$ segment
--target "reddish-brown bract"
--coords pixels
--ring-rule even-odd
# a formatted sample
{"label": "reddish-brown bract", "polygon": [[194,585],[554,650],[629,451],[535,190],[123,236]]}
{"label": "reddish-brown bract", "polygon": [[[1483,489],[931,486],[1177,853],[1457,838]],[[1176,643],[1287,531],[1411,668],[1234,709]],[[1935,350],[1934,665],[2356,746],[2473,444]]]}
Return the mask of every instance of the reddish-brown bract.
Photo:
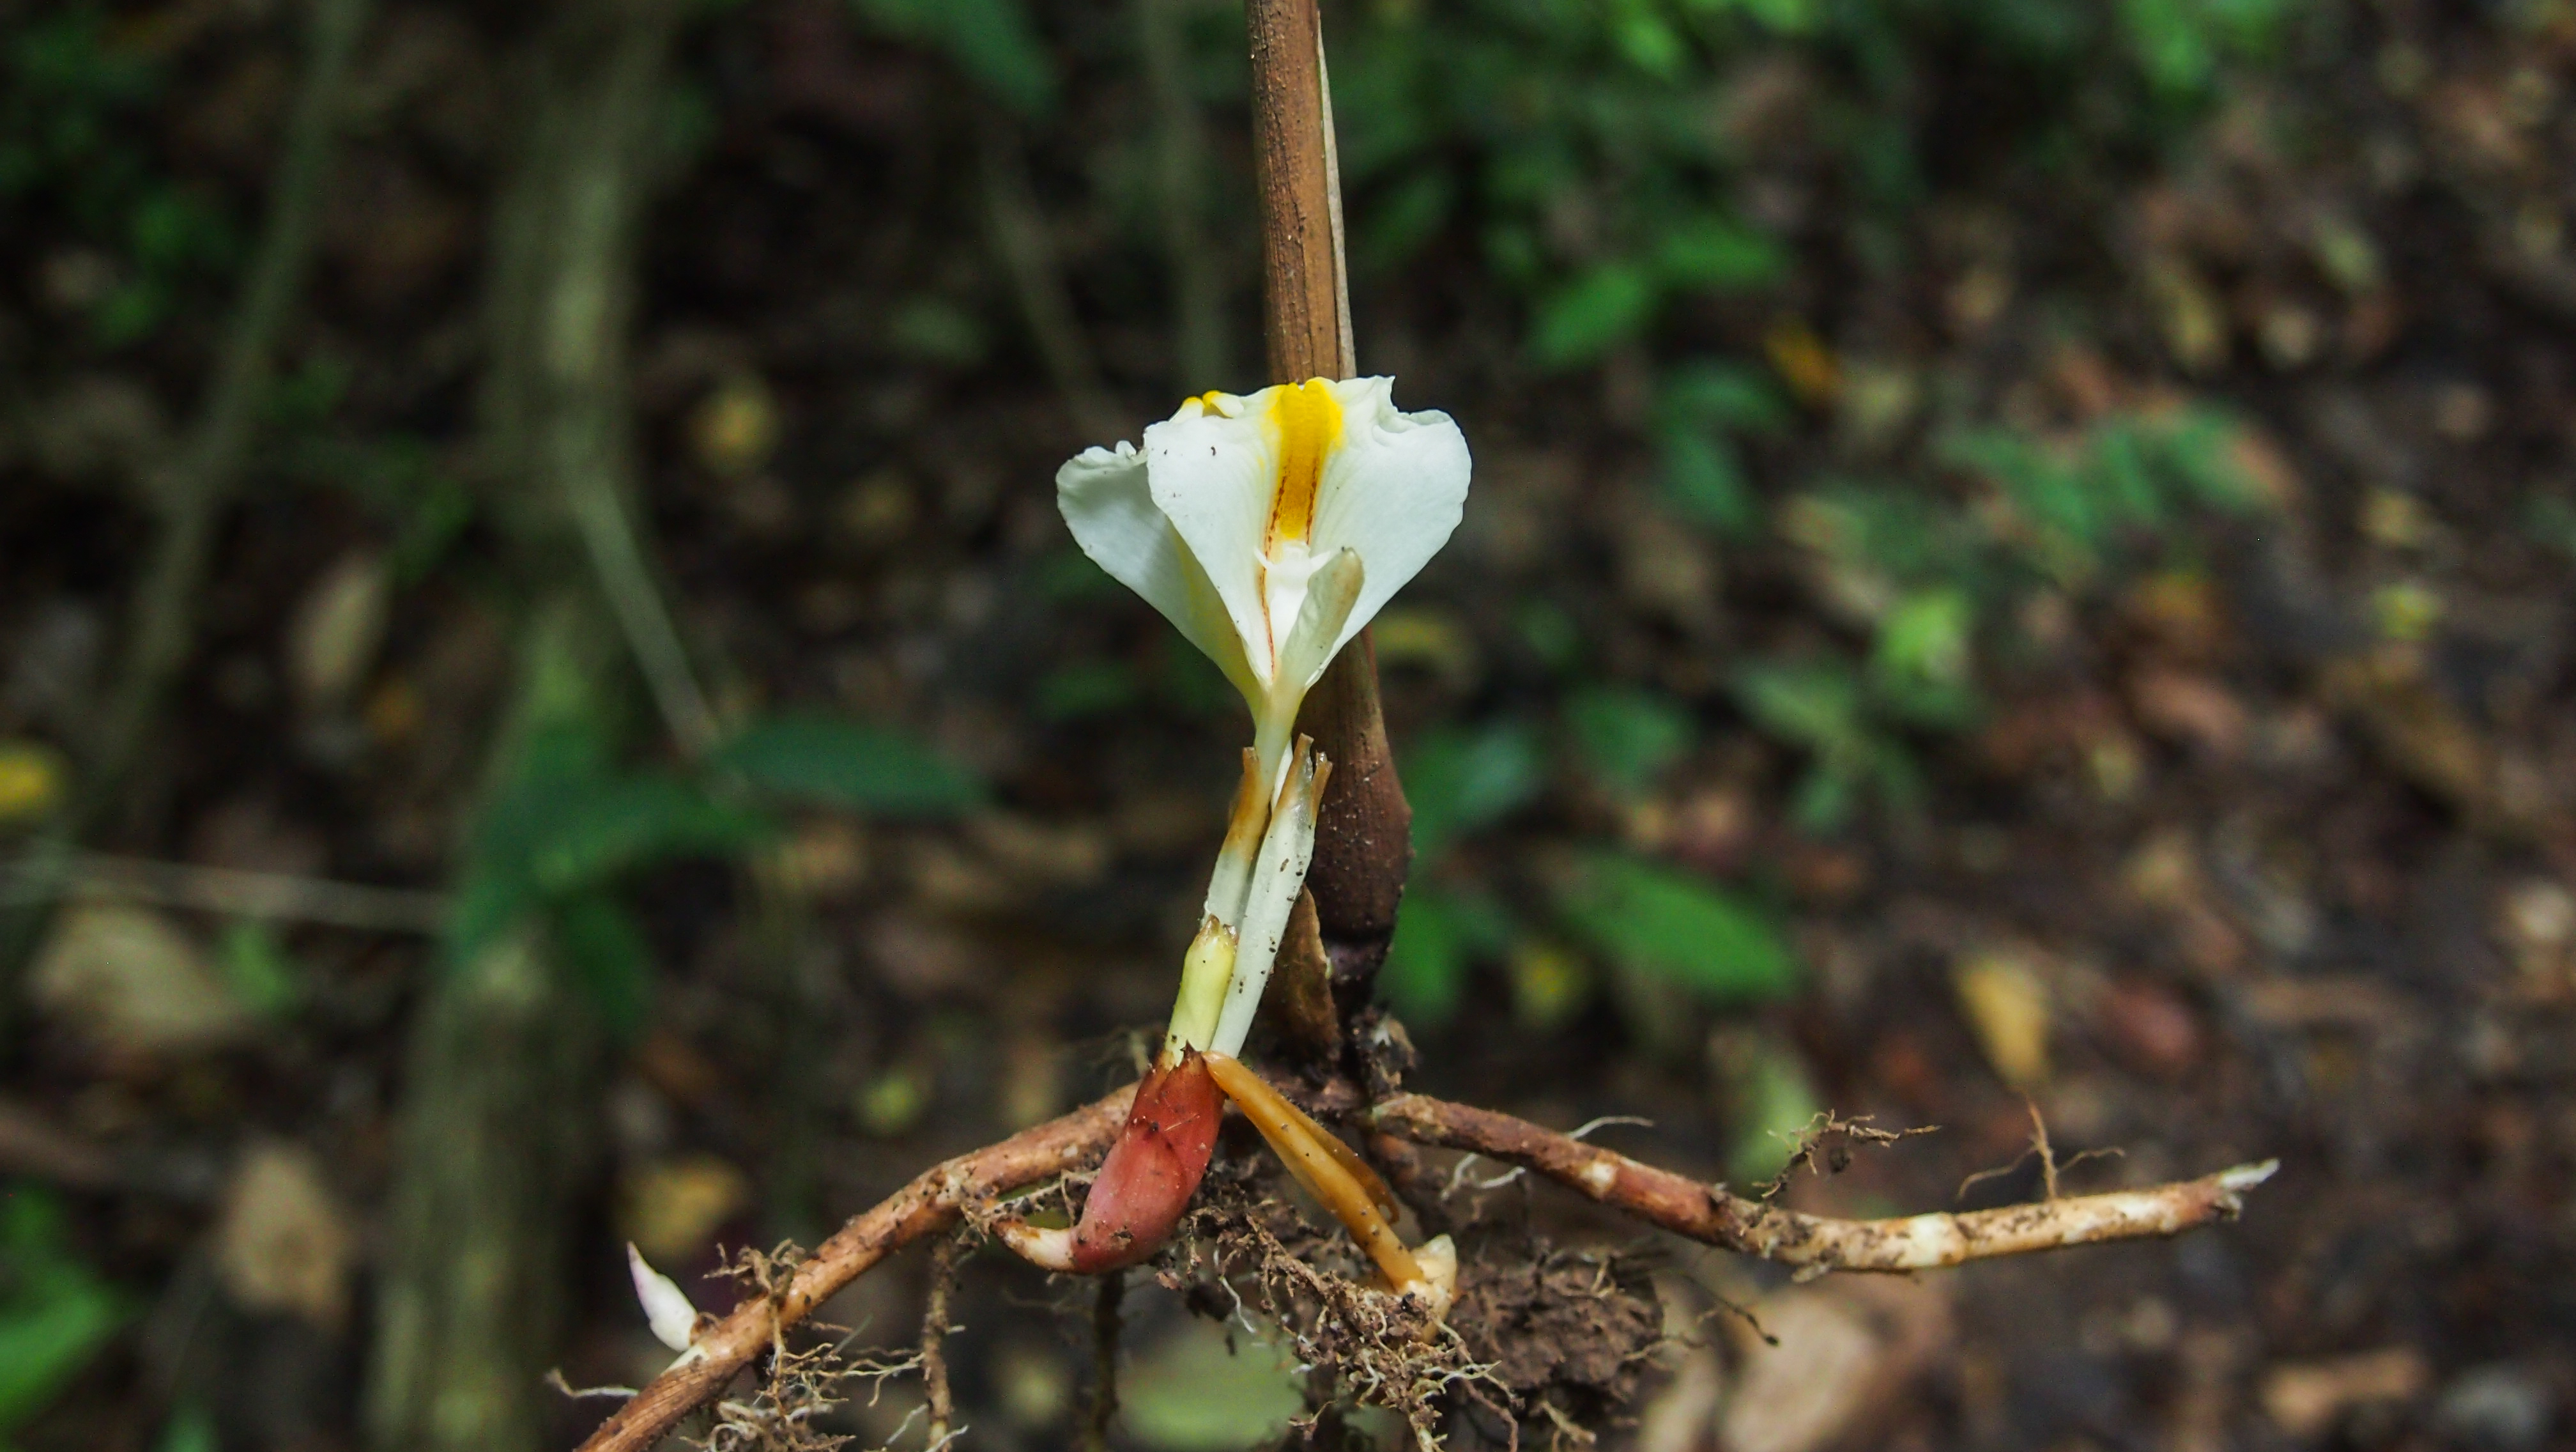
{"label": "reddish-brown bract", "polygon": [[1101,1165],[1073,1234],[1071,1269],[1087,1275],[1134,1265],[1161,1249],[1187,1208],[1209,1164],[1222,1109],[1219,1092],[1198,1052],[1186,1050],[1175,1065],[1156,1065],[1141,1082],[1123,1130]]}

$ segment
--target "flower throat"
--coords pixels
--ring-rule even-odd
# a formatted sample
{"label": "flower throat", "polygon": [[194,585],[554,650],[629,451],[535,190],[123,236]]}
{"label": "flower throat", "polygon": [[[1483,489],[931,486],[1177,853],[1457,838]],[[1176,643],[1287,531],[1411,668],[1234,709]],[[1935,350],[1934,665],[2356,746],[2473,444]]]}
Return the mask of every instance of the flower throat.
{"label": "flower throat", "polygon": [[1340,437],[1343,422],[1340,408],[1328,383],[1320,378],[1277,391],[1268,411],[1267,428],[1274,433],[1277,475],[1263,553],[1274,556],[1279,545],[1287,541],[1304,542],[1309,535],[1325,459]]}

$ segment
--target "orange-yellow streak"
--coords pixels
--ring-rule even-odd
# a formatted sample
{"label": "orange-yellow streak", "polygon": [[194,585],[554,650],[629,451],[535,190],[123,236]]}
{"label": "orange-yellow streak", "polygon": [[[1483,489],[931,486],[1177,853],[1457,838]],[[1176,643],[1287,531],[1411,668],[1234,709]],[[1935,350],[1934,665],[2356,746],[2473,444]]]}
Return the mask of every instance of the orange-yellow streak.
{"label": "orange-yellow streak", "polygon": [[1263,550],[1267,556],[1283,541],[1305,541],[1311,528],[1318,489],[1326,458],[1341,436],[1342,414],[1326,380],[1317,378],[1295,386],[1281,386],[1274,395],[1265,419],[1274,436],[1278,472]]}

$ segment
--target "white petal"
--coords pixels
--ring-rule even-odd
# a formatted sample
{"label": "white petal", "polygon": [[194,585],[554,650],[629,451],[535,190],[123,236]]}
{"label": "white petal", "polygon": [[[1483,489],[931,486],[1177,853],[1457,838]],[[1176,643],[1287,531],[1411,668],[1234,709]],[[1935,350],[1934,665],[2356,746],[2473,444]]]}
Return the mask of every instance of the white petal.
{"label": "white petal", "polygon": [[698,1313],[675,1281],[651,1268],[631,1241],[628,1246],[630,1270],[635,1288],[653,1336],[673,1351],[684,1352],[688,1349]]}
{"label": "white petal", "polygon": [[1436,411],[1399,413],[1391,401],[1392,379],[1373,377],[1332,384],[1343,415],[1341,445],[1329,456],[1318,495],[1309,546],[1320,555],[1345,546],[1359,551],[1366,563],[1366,580],[1327,658],[1328,662],[1446,542],[1460,520],[1472,464],[1463,434],[1447,414]]}
{"label": "white petal", "polygon": [[1079,546],[1104,570],[1151,603],[1249,697],[1258,691],[1238,630],[1208,578],[1151,496],[1144,459],[1131,444],[1121,442],[1115,451],[1095,446],[1061,466],[1057,478],[1059,507]]}
{"label": "white petal", "polygon": [[1268,520],[1274,468],[1257,408],[1247,408],[1230,418],[1221,411],[1190,416],[1186,405],[1183,414],[1145,429],[1143,452],[1152,501],[1177,533],[1184,549],[1206,567],[1207,576],[1243,645],[1254,678],[1267,683],[1273,654],[1261,591],[1261,551]]}

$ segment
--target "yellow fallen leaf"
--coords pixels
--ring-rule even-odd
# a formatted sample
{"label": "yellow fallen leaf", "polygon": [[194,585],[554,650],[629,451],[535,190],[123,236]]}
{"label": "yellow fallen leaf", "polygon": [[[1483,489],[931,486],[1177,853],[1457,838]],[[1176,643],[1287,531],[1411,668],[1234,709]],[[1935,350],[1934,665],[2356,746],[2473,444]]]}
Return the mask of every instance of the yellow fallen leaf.
{"label": "yellow fallen leaf", "polygon": [[363,551],[342,558],[307,588],[288,625],[285,645],[290,677],[298,700],[309,709],[334,709],[351,699],[375,663],[386,629],[392,593],[392,572],[383,557]]}
{"label": "yellow fallen leaf", "polygon": [[2225,361],[2229,343],[2227,316],[2216,294],[2189,262],[2169,254],[2149,259],[2144,281],[2170,356],[2185,372],[2197,374],[2211,371]]}
{"label": "yellow fallen leaf", "polygon": [[347,1311],[348,1285],[358,1242],[347,1213],[329,1189],[318,1157],[300,1145],[267,1142],[246,1151],[226,1191],[222,1218],[215,1235],[215,1268],[234,1303],[250,1311],[292,1313],[327,1329],[339,1327]]}
{"label": "yellow fallen leaf", "polygon": [[2348,1410],[2368,1403],[2409,1401],[2423,1394],[2430,1382],[2430,1370],[2422,1354],[2411,1347],[2399,1346],[2335,1359],[2278,1365],[2266,1374],[2259,1397],[2270,1420],[2296,1440],[2311,1440],[2329,1431]]}
{"label": "yellow fallen leaf", "polygon": [[664,1264],[684,1260],[704,1247],[722,1224],[750,1203],[752,1191],[746,1175],[730,1163],[711,1155],[694,1154],[653,1161],[629,1170],[622,1178],[620,1201],[622,1238],[633,1242],[648,1259]]}
{"label": "yellow fallen leaf", "polygon": [[1969,959],[1953,972],[1953,987],[1964,1014],[1984,1054],[2001,1079],[2015,1089],[2030,1091],[2045,1085],[2050,1073],[2049,1036],[2051,1013],[2047,987],[2027,961],[2008,952],[1988,951]]}
{"label": "yellow fallen leaf", "polygon": [[0,825],[35,819],[49,813],[60,799],[64,777],[60,754],[39,743],[26,741],[0,741]]}
{"label": "yellow fallen leaf", "polygon": [[69,907],[58,919],[29,977],[30,995],[51,1018],[73,1025],[108,1049],[146,1055],[207,1049],[239,1039],[255,1026],[254,1018],[231,993],[196,941],[159,913],[137,906],[92,904]]}
{"label": "yellow fallen leaf", "polygon": [[1775,370],[1801,402],[1817,408],[1832,404],[1842,390],[1842,369],[1835,355],[1804,320],[1790,315],[1779,320],[1767,332],[1764,341],[1765,351]]}
{"label": "yellow fallen leaf", "polygon": [[767,463],[777,445],[780,430],[779,409],[767,384],[757,375],[743,371],[728,377],[702,400],[688,420],[688,435],[698,459],[710,472],[725,478],[738,478],[758,471]]}

